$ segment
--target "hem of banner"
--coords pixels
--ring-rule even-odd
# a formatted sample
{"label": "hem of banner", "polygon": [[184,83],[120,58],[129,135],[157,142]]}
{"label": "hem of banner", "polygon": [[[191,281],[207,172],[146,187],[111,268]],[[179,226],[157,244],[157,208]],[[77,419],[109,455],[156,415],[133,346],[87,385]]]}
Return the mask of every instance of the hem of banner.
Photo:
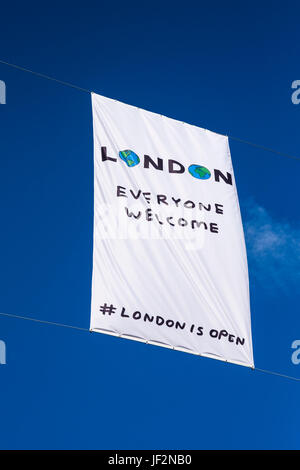
{"label": "hem of banner", "polygon": [[152,340],[148,340],[136,336],[125,334],[120,334],[116,332],[109,330],[102,329],[94,327],[95,328],[90,328],[90,332],[97,332],[108,335],[131,340],[152,345],[187,353],[198,356],[218,360],[222,362],[229,363],[246,367],[253,369],[255,368],[253,364],[246,363],[239,361],[223,358],[212,353],[200,353],[189,349],[184,347],[174,346],[161,342]]}

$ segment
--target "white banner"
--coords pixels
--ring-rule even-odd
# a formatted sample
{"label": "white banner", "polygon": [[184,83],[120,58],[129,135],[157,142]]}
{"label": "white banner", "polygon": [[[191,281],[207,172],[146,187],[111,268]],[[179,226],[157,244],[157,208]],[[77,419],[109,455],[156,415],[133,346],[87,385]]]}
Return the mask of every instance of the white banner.
{"label": "white banner", "polygon": [[252,367],[253,361],[247,261],[242,224],[228,141],[228,137],[97,95],[92,93],[94,144],[94,236],[91,323],[91,330],[129,338]]}

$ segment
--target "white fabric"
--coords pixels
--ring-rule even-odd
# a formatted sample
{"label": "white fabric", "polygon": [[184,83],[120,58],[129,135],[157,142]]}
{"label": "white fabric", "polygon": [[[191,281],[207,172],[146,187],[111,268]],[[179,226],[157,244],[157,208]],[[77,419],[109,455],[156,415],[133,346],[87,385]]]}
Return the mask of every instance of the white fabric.
{"label": "white fabric", "polygon": [[[178,121],[97,95],[92,93],[94,144],[94,236],[91,323],[90,330],[123,336],[247,366],[254,367],[252,347],[247,260],[240,212],[227,137]],[[207,179],[200,179],[189,172],[190,165],[198,165],[209,170],[212,175]],[[209,173],[198,168],[195,174],[204,177]],[[131,150],[136,155],[125,153],[121,159],[119,151]],[[141,215],[137,218],[129,217],[130,212]],[[164,169],[156,169],[148,157],[159,167]],[[182,173],[169,172],[169,164],[171,169]]]}

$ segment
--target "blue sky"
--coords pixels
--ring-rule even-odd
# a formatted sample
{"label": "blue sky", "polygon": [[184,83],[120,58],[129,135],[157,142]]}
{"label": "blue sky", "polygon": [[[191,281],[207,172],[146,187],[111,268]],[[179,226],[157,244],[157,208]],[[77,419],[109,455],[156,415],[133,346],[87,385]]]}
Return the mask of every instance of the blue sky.
{"label": "blue sky", "polygon": [[[193,124],[300,156],[299,139],[300,106],[291,103],[291,82],[300,78],[299,4],[295,2],[179,2],[87,2],[80,5],[69,2],[18,2],[1,6],[1,59],[68,81],[101,94]],[[299,384],[245,368],[108,336],[0,317],[0,338],[7,343],[7,365],[0,365],[0,449],[77,448],[130,449],[299,448]],[[88,328],[92,266],[93,172],[91,104],[89,95],[1,65],[0,77],[7,85],[7,105],[0,105],[0,181],[1,220],[0,243],[0,311]],[[230,143],[247,242],[250,282],[254,354],[256,366],[300,377],[300,367],[291,362],[291,343],[300,337],[299,303],[300,249],[299,182],[300,163],[234,141]]]}

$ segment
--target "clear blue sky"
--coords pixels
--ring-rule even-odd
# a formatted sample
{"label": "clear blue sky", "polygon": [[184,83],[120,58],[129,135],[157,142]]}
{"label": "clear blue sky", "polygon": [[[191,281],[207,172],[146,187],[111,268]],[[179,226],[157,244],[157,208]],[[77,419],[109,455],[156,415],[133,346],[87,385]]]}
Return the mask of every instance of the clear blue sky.
{"label": "clear blue sky", "polygon": [[[300,78],[299,62],[300,44],[299,19],[300,7],[298,2],[170,2],[86,2],[20,2],[1,5],[1,59],[68,81],[101,94],[218,132],[231,135],[300,156],[299,139],[300,107],[291,103],[291,82]],[[0,365],[0,448],[119,448],[185,449],[244,448],[300,448],[299,427],[299,383],[249,370],[245,368],[108,336],[0,317],[0,338],[7,344],[7,365]],[[91,105],[89,95],[1,65],[0,78],[7,84],[7,105],[0,105],[0,186],[1,220],[0,243],[0,311],[89,328],[89,320],[92,260],[93,174]],[[254,352],[256,366],[300,377],[300,367],[291,363],[291,342],[300,338],[299,301],[300,260],[299,163],[230,140],[232,156],[246,233],[249,262]]]}

